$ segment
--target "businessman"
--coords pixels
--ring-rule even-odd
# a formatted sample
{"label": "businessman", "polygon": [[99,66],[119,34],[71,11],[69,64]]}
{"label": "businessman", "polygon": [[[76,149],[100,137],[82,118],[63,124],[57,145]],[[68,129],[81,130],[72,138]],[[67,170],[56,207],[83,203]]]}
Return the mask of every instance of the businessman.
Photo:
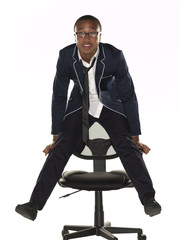
{"label": "businessman", "polygon": [[[145,213],[150,216],[155,216],[161,212],[161,206],[155,199],[155,192],[152,181],[149,174],[142,157],[142,152],[146,154],[150,151],[147,145],[141,143],[138,136],[141,134],[137,100],[132,79],[129,73],[127,65],[122,51],[109,44],[101,43],[101,33],[102,29],[100,21],[96,18],[90,15],[86,15],[79,18],[74,25],[74,34],[76,43],[66,47],[59,52],[56,74],[54,80],[52,102],[52,128],[53,142],[44,149],[44,153],[48,156],[38,178],[28,203],[22,204],[16,206],[16,212],[31,220],[35,220],[37,216],[38,211],[43,209],[45,204],[61,175],[70,157],[74,151],[77,145],[82,139],[86,143],[88,140],[88,133],[87,129],[96,121],[102,125],[109,135],[113,146],[117,153],[138,194],[140,200],[143,205]],[[69,98],[67,98],[70,79],[75,83]]]}

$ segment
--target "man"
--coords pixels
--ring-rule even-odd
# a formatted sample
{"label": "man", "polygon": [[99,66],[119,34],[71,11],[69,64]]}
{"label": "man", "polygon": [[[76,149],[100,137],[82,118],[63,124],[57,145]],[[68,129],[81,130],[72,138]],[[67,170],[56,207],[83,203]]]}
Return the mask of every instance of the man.
{"label": "man", "polygon": [[[154,200],[155,192],[152,182],[142,157],[142,152],[147,154],[150,149],[139,141],[139,135],[141,134],[138,110],[138,105],[132,80],[124,57],[122,51],[117,49],[111,45],[100,43],[101,37],[101,25],[98,19],[90,15],[86,15],[78,19],[74,26],[76,44],[68,46],[60,51],[53,88],[52,107],[52,127],[53,143],[49,145],[45,148],[44,153],[48,156],[39,176],[29,202],[16,207],[17,212],[28,219],[35,220],[38,210],[42,210],[54,187],[61,176],[64,168],[78,143],[81,141],[84,130],[82,130],[83,121],[83,97],[85,93],[84,83],[85,79],[85,72],[84,67],[88,68],[89,102],[89,125],[97,121],[105,128],[111,139],[113,146],[120,158],[125,169],[138,193],[141,202],[144,206],[145,213],[151,216],[158,215],[161,211],[161,206]],[[67,102],[68,89],[70,80],[74,80],[74,87]]]}

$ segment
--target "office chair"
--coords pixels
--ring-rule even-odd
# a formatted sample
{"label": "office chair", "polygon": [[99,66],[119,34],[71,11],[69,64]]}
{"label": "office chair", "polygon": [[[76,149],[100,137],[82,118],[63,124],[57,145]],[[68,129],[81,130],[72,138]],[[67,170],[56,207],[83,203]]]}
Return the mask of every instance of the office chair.
{"label": "office chair", "polygon": [[109,137],[104,129],[98,123],[94,123],[89,130],[89,143],[85,146],[82,142],[78,147],[74,153],[74,155],[80,158],[87,160],[93,160],[93,172],[89,172],[82,170],[76,170],[64,172],[61,179],[59,181],[60,186],[64,187],[68,187],[79,190],[86,190],[95,192],[95,205],[94,222],[94,226],[88,226],[66,225],[63,228],[62,232],[63,240],[95,235],[103,237],[109,240],[117,240],[118,238],[112,234],[137,233],[137,240],[146,240],[146,237],[143,233],[142,229],[138,228],[132,228],[112,227],[110,222],[104,223],[103,198],[103,191],[113,190],[125,188],[133,187],[132,184],[125,171],[119,170],[112,171],[108,172],[106,170],[106,160],[111,159],[118,157],[111,144]]}

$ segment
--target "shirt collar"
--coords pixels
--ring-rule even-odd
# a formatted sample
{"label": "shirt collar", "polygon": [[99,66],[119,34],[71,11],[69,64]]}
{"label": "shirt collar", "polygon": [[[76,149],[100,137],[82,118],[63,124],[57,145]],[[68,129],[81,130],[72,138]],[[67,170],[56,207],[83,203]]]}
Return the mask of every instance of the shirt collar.
{"label": "shirt collar", "polygon": [[79,60],[82,60],[83,64],[84,62],[86,66],[86,64],[89,65],[90,65],[95,57],[97,61],[97,59],[99,54],[99,45],[97,49],[97,50],[93,57],[91,58],[90,63],[85,62],[82,58],[80,54],[79,49],[78,50],[78,54]]}

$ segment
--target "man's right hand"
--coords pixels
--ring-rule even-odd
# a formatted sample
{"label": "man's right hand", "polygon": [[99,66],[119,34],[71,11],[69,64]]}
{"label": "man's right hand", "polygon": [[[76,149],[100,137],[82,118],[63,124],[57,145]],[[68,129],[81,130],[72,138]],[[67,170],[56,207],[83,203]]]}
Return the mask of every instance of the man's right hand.
{"label": "man's right hand", "polygon": [[53,148],[58,137],[59,136],[54,135],[56,136],[53,136],[53,142],[51,144],[47,145],[43,151],[45,154],[45,156],[49,153],[52,148],[53,150]]}

